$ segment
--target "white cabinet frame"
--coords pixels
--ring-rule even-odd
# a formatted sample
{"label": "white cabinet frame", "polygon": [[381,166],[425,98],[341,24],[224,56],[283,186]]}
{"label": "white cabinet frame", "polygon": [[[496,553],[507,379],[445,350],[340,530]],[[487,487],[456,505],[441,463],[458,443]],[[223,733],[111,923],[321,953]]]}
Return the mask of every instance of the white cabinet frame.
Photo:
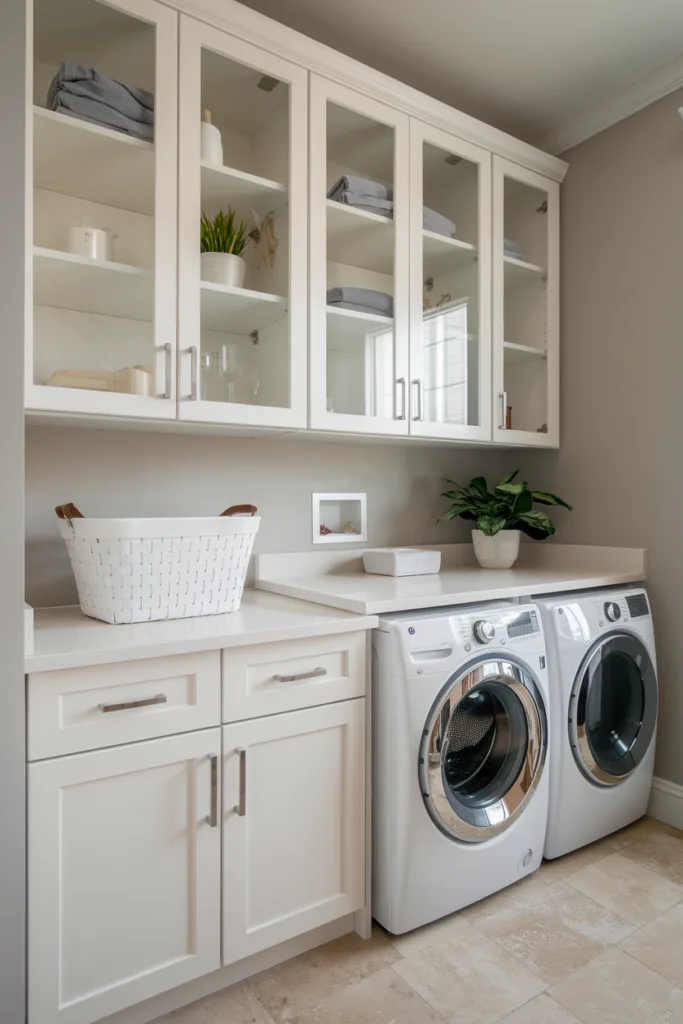
{"label": "white cabinet frame", "polygon": [[25,406],[28,411],[45,411],[143,419],[176,420],[176,362],[177,186],[176,157],[178,146],[178,13],[155,0],[107,0],[107,5],[156,27],[155,110],[154,318],[154,396],[149,397],[39,385],[33,383],[33,97],[32,67],[33,58],[32,3],[28,0],[27,66],[28,72],[26,122],[27,141],[26,162],[26,235]]}
{"label": "white cabinet frame", "polygon": [[[180,420],[238,425],[293,428],[306,426],[307,334],[306,276],[307,272],[307,71],[268,52],[194,19],[180,15],[180,44],[179,117],[181,145],[179,152],[179,372],[178,415]],[[201,56],[203,47],[289,84],[290,143],[289,148],[289,271],[290,407],[277,407],[201,400],[201,374],[192,350],[200,351],[200,273],[199,218],[201,206],[200,124],[201,93]]]}
{"label": "white cabinet frame", "polygon": [[[490,441],[491,394],[491,155],[487,151],[411,117],[410,128],[410,183],[411,195],[410,228],[411,278],[410,297],[410,434],[419,437],[457,440]],[[478,359],[478,399],[479,425],[439,423],[419,419],[416,386],[424,378],[422,345],[423,315],[423,153],[425,142],[455,154],[478,166],[478,231],[479,237],[477,257],[479,272],[478,308],[479,324]]]}
{"label": "white cabinet frame", "polygon": [[[310,208],[309,327],[310,331],[309,424],[312,429],[333,430],[353,434],[408,435],[409,243],[409,119],[407,115],[344,86],[315,75],[310,75]],[[326,178],[327,156],[327,107],[328,101],[394,128],[394,173],[393,184],[395,199],[393,226],[395,241],[394,285],[394,414],[392,418],[331,412],[327,411],[327,316],[326,295],[327,235]],[[405,389],[405,416],[403,406],[402,389]]]}
{"label": "white cabinet frame", "polygon": [[[559,293],[560,277],[559,222],[560,188],[559,183],[510,161],[494,156],[493,161],[493,381],[492,440],[500,444],[533,447],[559,448],[560,439],[559,418],[560,394],[560,349]],[[505,290],[504,271],[504,238],[505,208],[504,185],[506,176],[546,193],[548,205],[546,287],[547,433],[510,429],[505,429],[504,393]]]}

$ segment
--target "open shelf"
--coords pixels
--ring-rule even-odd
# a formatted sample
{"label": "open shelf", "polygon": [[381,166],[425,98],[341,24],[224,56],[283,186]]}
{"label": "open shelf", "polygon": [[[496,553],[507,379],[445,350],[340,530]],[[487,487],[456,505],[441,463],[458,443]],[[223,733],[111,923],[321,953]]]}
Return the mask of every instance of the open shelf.
{"label": "open shelf", "polygon": [[274,323],[284,317],[287,312],[287,300],[282,296],[231,286],[201,281],[201,327],[205,330],[214,330],[226,333],[248,335],[251,331],[261,329]]}
{"label": "open shelf", "polygon": [[141,321],[152,321],[154,305],[154,282],[151,270],[113,262],[94,260],[62,251],[33,247],[34,301],[36,305],[53,307]]}
{"label": "open shelf", "polygon": [[504,256],[505,288],[521,286],[545,279],[545,270],[540,266],[533,264],[508,256]]}
{"label": "open shelf", "polygon": [[241,211],[255,208],[260,215],[284,207],[289,193],[287,187],[283,184],[233,168],[201,162],[201,194],[202,206],[217,209],[221,206],[233,206]]}
{"label": "open shelf", "polygon": [[33,108],[33,182],[36,187],[147,215],[154,215],[155,171],[155,150],[153,144],[107,128],[39,107]]}
{"label": "open shelf", "polygon": [[391,325],[394,319],[380,314],[376,314],[336,307],[328,305],[327,312],[331,315],[363,322]]}
{"label": "open shelf", "polygon": [[437,276],[452,271],[473,261],[476,257],[477,251],[474,245],[451,237],[426,230],[423,230],[423,269],[426,275]]}
{"label": "open shelf", "polygon": [[506,362],[513,364],[546,358],[547,354],[546,350],[542,348],[524,345],[511,342],[503,342]]}
{"label": "open shelf", "polygon": [[331,200],[327,200],[327,258],[331,261],[392,275],[394,271],[394,242],[393,219],[368,212]]}

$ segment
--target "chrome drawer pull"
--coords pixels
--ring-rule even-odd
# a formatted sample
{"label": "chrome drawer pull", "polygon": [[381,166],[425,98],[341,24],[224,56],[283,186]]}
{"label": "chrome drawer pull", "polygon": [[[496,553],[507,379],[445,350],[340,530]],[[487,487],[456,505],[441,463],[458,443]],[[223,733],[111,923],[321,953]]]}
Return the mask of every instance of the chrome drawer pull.
{"label": "chrome drawer pull", "polygon": [[99,704],[99,710],[104,713],[112,712],[131,709],[166,703],[167,699],[166,694],[158,694],[154,697],[117,703],[103,703]]}
{"label": "chrome drawer pull", "polygon": [[206,821],[210,827],[217,827],[218,821],[218,755],[213,754],[208,755],[211,761],[211,807],[209,815],[206,816]]}
{"label": "chrome drawer pull", "polygon": [[239,756],[239,803],[234,806],[234,812],[239,816],[245,816],[246,812],[246,748],[236,748],[236,752]]}
{"label": "chrome drawer pull", "polygon": [[291,675],[282,675],[276,674],[273,678],[279,682],[293,682],[320,677],[325,676],[327,672],[326,668],[319,667],[307,672]]}

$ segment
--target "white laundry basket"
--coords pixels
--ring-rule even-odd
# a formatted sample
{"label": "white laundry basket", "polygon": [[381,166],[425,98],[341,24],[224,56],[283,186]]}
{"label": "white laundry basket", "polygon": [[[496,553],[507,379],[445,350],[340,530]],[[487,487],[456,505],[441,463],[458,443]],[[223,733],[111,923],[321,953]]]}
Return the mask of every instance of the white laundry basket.
{"label": "white laundry basket", "polygon": [[114,519],[87,519],[72,505],[57,507],[60,531],[66,543],[76,581],[81,609],[86,615],[111,623],[127,623],[217,614],[238,610],[240,606],[249,560],[260,521],[254,506],[233,506],[220,516],[204,518]]}

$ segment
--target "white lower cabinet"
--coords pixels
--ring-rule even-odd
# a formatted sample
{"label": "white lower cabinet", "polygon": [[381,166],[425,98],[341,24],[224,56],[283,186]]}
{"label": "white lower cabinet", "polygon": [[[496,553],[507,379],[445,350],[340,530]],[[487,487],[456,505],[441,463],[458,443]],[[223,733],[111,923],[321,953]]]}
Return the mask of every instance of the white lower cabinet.
{"label": "white lower cabinet", "polygon": [[223,726],[223,963],[229,964],[361,908],[365,903],[365,700],[361,698]]}
{"label": "white lower cabinet", "polygon": [[220,967],[220,773],[218,769],[221,737],[219,727],[202,731],[33,763],[28,768],[29,1024],[87,1024]]}

